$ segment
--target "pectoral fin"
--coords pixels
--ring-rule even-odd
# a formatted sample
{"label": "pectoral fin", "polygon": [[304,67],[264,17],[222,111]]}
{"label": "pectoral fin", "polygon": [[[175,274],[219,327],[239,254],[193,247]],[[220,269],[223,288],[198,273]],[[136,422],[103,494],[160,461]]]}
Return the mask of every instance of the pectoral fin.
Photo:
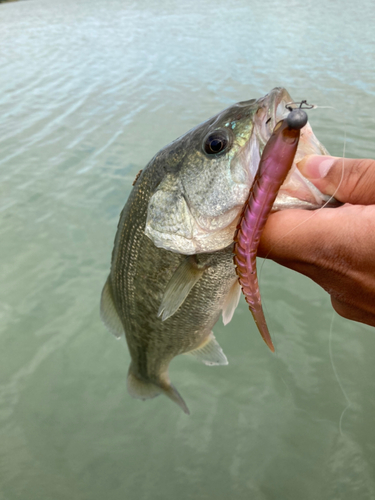
{"label": "pectoral fin", "polygon": [[186,258],[177,269],[173,275],[167,286],[160,306],[158,312],[158,316],[164,321],[173,315],[183,303],[191,290],[195,284],[203,274],[206,267],[199,265],[194,257],[192,256]]}
{"label": "pectoral fin", "polygon": [[100,315],[102,320],[108,329],[115,337],[119,339],[124,333],[124,329],[121,321],[119,317],[114,304],[111,286],[108,278],[104,286],[101,297],[100,311]]}
{"label": "pectoral fin", "polygon": [[227,365],[228,361],[222,349],[216,339],[212,331],[203,344],[196,349],[185,354],[196,356],[195,357],[205,364],[210,366],[217,365]]}
{"label": "pectoral fin", "polygon": [[230,322],[233,316],[234,312],[238,305],[240,299],[241,293],[241,288],[237,279],[232,286],[227,296],[223,307],[222,314],[223,324],[226,325]]}

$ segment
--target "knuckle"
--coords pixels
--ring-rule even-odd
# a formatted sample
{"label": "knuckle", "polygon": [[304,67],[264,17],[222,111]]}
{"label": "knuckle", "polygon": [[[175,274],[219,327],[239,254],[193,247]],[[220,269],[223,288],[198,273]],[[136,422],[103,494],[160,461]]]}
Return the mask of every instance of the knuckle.
{"label": "knuckle", "polygon": [[354,314],[351,306],[335,297],[331,296],[331,300],[332,306],[336,313],[342,317],[346,319],[353,320],[355,320],[355,314]]}

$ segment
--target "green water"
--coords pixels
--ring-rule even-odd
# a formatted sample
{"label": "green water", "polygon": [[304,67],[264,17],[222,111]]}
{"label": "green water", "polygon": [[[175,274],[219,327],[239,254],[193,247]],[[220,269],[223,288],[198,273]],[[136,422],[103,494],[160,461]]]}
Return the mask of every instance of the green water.
{"label": "green water", "polygon": [[171,365],[171,376],[193,413],[189,418],[165,397],[143,403],[130,398],[125,388],[129,356],[124,340],[118,341],[106,331],[99,318],[99,296],[109,268],[111,250],[119,214],[137,173],[162,146],[233,102],[261,96],[276,86],[285,86],[293,97],[329,107],[309,113],[315,133],[333,155],[357,157],[375,157],[374,3],[370,0],[353,3],[342,1],[171,1],[27,0],[0,5],[0,319],[0,500],[229,500],[350,500],[375,499],[375,333],[375,329],[334,316],[326,293],[308,279],[267,261],[262,269],[260,283],[269,326],[277,348],[275,356],[266,349],[243,300],[229,325],[216,324],[215,333],[229,360],[229,367],[207,367],[180,355]]}

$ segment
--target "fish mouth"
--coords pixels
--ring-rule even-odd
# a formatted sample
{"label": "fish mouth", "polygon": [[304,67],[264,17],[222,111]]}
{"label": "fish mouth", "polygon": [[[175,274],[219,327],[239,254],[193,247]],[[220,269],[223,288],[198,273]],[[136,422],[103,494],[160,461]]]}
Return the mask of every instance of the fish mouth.
{"label": "fish mouth", "polygon": [[[219,171],[223,174],[212,189],[213,176],[206,187],[206,176],[200,177],[200,171],[195,168],[193,177],[188,169],[182,171],[180,178],[169,172],[152,195],[148,205],[145,233],[157,247],[186,255],[213,252],[224,249],[233,243],[233,238],[256,175],[264,148],[273,132],[275,125],[290,114],[287,105],[294,100],[284,88],[276,88],[260,99],[241,102],[226,110],[202,125],[205,136],[209,127],[216,127],[216,120],[226,126],[230,125],[236,138],[236,120],[243,119],[245,134],[238,133],[239,139],[232,156],[222,157],[222,163],[217,163]],[[315,209],[325,206],[337,206],[337,202],[319,191],[314,185],[303,176],[297,167],[297,163],[308,154],[328,155],[327,151],[316,138],[308,122],[301,130],[299,144],[292,167],[276,198],[272,211],[294,208]],[[187,187],[193,182],[194,188],[190,192]],[[197,201],[193,203],[193,197],[197,197]],[[202,180],[199,184],[197,176]],[[292,108],[299,106],[291,104]]]}
{"label": "fish mouth", "polygon": [[254,118],[254,122],[257,132],[257,136],[263,149],[269,139],[276,124],[287,116],[289,112],[286,106],[293,101],[289,93],[283,88],[276,88],[257,101],[258,106],[259,106]]}
{"label": "fish mouth", "polygon": [[[307,123],[301,130],[299,144],[292,167],[285,181],[281,187],[273,207],[273,211],[289,208],[294,208],[315,209],[320,207],[324,204],[331,206],[337,206],[337,201],[328,196],[323,194],[307,179],[303,176],[296,165],[307,155],[327,155],[329,154],[325,147],[321,144],[315,136],[308,121]],[[297,108],[299,103],[295,103],[289,93],[283,88],[275,88],[268,94],[257,101],[259,106],[254,118],[254,124],[255,140],[257,141],[260,155],[271,135],[274,128],[278,122],[286,118],[290,112],[290,108]],[[250,170],[254,172],[254,165],[250,165]],[[255,170],[259,167],[257,164]]]}

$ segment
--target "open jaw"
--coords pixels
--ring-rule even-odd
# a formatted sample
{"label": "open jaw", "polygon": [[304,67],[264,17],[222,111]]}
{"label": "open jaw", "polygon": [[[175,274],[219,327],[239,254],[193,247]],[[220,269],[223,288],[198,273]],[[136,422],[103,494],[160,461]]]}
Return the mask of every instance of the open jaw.
{"label": "open jaw", "polygon": [[[281,187],[273,207],[273,211],[281,210],[291,208],[315,209],[320,207],[329,200],[329,196],[324,195],[308,180],[298,170],[297,165],[305,156],[314,154],[317,155],[328,155],[328,152],[315,136],[308,121],[307,123],[301,130],[299,143],[294,162],[290,171],[285,181]],[[276,124],[283,119],[289,114],[289,107],[294,108],[298,107],[285,89],[274,89],[271,93],[264,97],[264,105],[260,107],[256,114],[255,123],[255,133],[259,150],[262,151],[272,132]],[[258,166],[250,165],[252,171],[256,170]]]}

